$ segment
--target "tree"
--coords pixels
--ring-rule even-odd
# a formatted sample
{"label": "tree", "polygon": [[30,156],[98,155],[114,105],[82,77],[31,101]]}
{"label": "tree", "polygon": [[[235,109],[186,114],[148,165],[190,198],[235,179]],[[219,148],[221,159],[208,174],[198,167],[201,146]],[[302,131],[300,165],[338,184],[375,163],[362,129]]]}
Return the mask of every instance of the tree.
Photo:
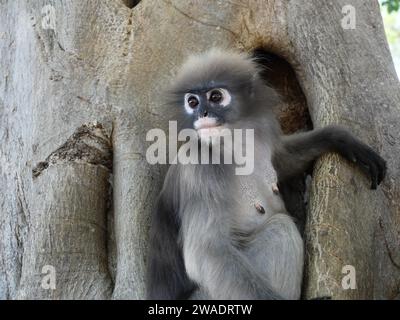
{"label": "tree", "polygon": [[388,14],[399,10],[400,6],[400,0],[384,0],[383,2],[382,0],[382,5],[387,7]]}
{"label": "tree", "polygon": [[[252,0],[218,1],[149,0],[137,1],[27,1],[17,0],[0,2],[0,137],[1,180],[0,189],[0,298],[143,298],[148,224],[148,218],[167,168],[149,165],[145,159],[146,144],[145,135],[150,128],[167,128],[168,110],[164,109],[162,89],[170,82],[176,69],[187,55],[215,46],[230,47],[249,51],[259,47],[277,55],[281,63],[274,65],[270,81],[282,92],[284,103],[279,114],[285,131],[289,132],[307,125],[308,109],[314,128],[334,123],[347,127],[380,152],[388,162],[388,175],[381,189],[371,192],[366,178],[354,167],[334,154],[326,155],[316,163],[311,188],[306,233],[307,259],[304,292],[306,298],[329,295],[335,298],[398,298],[400,282],[400,177],[399,122],[400,91],[385,37],[377,1],[273,1]],[[344,265],[355,266],[357,289],[344,290],[341,284]]]}

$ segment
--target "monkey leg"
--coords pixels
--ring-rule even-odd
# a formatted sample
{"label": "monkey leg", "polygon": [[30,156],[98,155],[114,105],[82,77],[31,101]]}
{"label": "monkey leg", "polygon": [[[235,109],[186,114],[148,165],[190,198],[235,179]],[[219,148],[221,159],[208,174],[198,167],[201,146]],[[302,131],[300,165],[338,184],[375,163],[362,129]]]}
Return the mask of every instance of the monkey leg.
{"label": "monkey leg", "polygon": [[[254,267],[259,274],[268,279],[272,286],[278,294],[287,299],[300,299],[303,268],[303,241],[296,226],[291,217],[286,214],[276,214],[271,217],[265,227],[243,252],[248,259],[249,263]],[[192,300],[203,300],[212,299],[205,289],[199,286],[190,298]]]}
{"label": "monkey leg", "polygon": [[304,257],[303,254],[303,241],[296,226],[291,217],[286,214],[275,214],[269,219],[265,228],[245,250],[244,253],[248,257],[251,264],[262,274],[268,278],[271,284],[278,294],[287,299],[300,299]]}

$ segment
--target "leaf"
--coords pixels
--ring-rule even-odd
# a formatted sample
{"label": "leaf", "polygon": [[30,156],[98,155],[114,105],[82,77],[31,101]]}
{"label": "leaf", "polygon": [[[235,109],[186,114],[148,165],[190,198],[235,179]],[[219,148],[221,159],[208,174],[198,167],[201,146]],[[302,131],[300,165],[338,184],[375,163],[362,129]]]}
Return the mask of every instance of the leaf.
{"label": "leaf", "polygon": [[396,12],[399,11],[400,7],[400,0],[386,0],[382,2],[382,6],[386,6],[387,8],[388,13]]}

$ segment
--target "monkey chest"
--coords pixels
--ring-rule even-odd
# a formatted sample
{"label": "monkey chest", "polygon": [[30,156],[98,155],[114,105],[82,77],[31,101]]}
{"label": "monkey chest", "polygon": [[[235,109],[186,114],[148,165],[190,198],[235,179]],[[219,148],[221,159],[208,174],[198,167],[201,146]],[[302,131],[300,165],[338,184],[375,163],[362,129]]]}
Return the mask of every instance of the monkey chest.
{"label": "monkey chest", "polygon": [[238,196],[236,200],[238,209],[235,213],[235,217],[240,226],[252,228],[264,223],[268,218],[277,213],[287,213],[284,204],[277,187],[277,176],[270,162],[256,166],[253,174],[246,176],[237,176],[236,191]]}

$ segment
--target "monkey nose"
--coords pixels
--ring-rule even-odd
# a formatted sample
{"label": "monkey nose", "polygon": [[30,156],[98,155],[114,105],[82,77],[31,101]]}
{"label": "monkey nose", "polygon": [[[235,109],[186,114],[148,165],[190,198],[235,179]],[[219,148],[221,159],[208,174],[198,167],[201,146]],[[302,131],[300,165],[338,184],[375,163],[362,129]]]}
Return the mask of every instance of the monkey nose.
{"label": "monkey nose", "polygon": [[207,117],[208,115],[208,111],[205,110],[203,114],[203,117]]}

